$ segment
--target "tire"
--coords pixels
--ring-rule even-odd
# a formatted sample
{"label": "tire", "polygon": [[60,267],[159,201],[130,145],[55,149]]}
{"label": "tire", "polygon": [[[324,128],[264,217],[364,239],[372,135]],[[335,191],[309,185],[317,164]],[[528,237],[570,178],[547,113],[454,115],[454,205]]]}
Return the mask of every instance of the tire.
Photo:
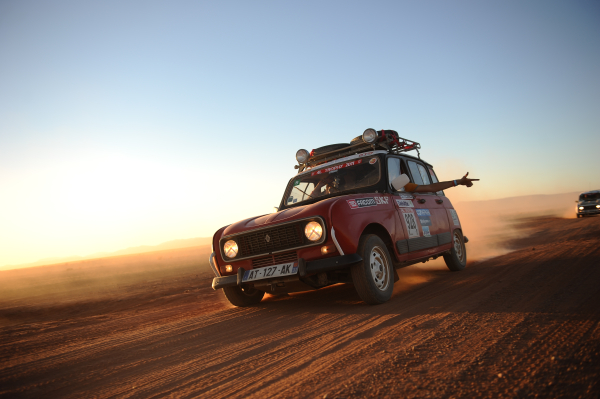
{"label": "tire", "polygon": [[351,268],[352,281],[359,296],[364,302],[370,305],[380,304],[387,301],[391,298],[393,290],[395,270],[394,270],[388,250],[383,241],[377,235],[371,234],[361,237],[358,248],[358,253],[363,259],[362,261]]}
{"label": "tire", "polygon": [[458,229],[453,231],[452,241],[453,245],[451,251],[451,253],[443,256],[445,262],[448,268],[452,271],[459,271],[463,270],[466,266],[467,258],[466,249],[462,232]]}
{"label": "tire", "polygon": [[265,294],[265,292],[258,290],[253,288],[247,287],[242,288],[238,286],[232,287],[224,287],[223,290],[226,297],[233,306],[243,307],[255,305],[261,302],[262,299]]}
{"label": "tire", "polygon": [[339,144],[333,144],[321,147],[318,148],[313,150],[314,151],[314,155],[319,155],[332,151],[338,150],[349,146],[349,144],[341,143]]}

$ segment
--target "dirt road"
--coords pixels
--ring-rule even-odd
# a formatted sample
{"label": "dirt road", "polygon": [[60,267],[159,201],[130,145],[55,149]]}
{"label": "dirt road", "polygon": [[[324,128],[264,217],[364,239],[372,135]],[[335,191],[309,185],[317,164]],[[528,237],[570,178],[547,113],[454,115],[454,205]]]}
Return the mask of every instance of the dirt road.
{"label": "dirt road", "polygon": [[255,308],[233,308],[226,303],[222,293],[211,291],[209,274],[186,274],[129,285],[120,294],[98,299],[72,299],[49,305],[24,301],[1,304],[0,311],[0,397],[91,397],[276,398],[525,397],[599,398],[600,392],[600,217],[581,219],[534,219],[520,226],[529,236],[507,243],[516,250],[504,256],[472,264],[463,272],[451,273],[440,266],[402,268],[393,299],[380,306],[362,305],[352,286],[340,285],[314,292],[267,298]]}

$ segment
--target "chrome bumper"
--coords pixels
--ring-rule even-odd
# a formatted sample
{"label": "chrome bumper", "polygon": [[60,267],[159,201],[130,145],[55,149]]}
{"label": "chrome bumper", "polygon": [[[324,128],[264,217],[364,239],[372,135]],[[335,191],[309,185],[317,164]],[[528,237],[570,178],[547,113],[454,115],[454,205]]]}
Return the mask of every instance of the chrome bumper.
{"label": "chrome bumper", "polygon": [[[299,258],[298,273],[296,276],[300,279],[306,276],[323,272],[333,271],[348,268],[363,260],[358,254],[348,254],[339,256],[311,261],[306,262],[303,258]],[[237,275],[225,276],[221,277],[219,276],[214,278],[212,284],[212,288],[216,290],[221,288],[241,285],[245,271],[241,266],[238,270]]]}

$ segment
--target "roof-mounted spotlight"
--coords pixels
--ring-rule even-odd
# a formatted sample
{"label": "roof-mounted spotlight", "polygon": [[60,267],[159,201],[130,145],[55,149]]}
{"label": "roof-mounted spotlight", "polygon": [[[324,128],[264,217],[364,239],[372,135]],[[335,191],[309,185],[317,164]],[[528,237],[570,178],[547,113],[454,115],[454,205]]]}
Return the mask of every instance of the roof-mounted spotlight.
{"label": "roof-mounted spotlight", "polygon": [[304,163],[308,160],[309,156],[309,152],[308,151],[304,149],[301,149],[297,151],[296,155],[296,159],[299,164],[303,164]]}
{"label": "roof-mounted spotlight", "polygon": [[366,129],[362,135],[362,138],[365,143],[370,143],[368,144],[374,143],[377,139],[378,135],[376,131],[374,129],[370,128]]}

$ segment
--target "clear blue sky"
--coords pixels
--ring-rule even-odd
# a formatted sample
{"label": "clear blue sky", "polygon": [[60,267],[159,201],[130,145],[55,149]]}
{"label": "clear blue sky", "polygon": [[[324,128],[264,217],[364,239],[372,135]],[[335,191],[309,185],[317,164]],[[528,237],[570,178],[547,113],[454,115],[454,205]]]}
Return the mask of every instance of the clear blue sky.
{"label": "clear blue sky", "polygon": [[46,257],[82,255],[140,245],[152,245],[173,239],[209,236],[218,228],[243,218],[270,212],[278,204],[287,180],[294,174],[295,150],[351,140],[368,127],[398,130],[401,136],[423,143],[422,157],[434,165],[441,179],[455,179],[467,171],[482,181],[472,189],[459,188],[450,195],[455,201],[499,198],[518,195],[570,192],[600,188],[600,3],[596,1],[311,1],[293,2],[271,1],[1,1],[0,6],[0,265],[30,262]]}

